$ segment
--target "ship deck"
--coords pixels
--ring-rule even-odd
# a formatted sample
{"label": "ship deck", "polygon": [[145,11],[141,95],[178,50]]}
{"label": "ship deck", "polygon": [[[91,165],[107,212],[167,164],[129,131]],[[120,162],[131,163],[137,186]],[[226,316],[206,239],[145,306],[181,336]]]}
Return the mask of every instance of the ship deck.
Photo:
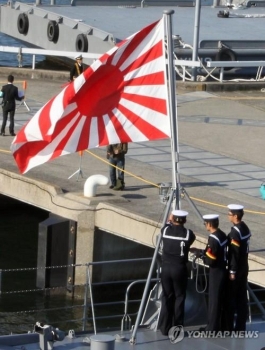
{"label": "ship deck", "polygon": [[[74,337],[66,335],[65,340],[54,342],[54,350],[84,350],[92,348],[96,349],[113,350],[126,350],[133,349],[156,350],[172,349],[189,350],[217,350],[221,349],[226,350],[250,350],[248,349],[258,350],[262,349],[265,343],[265,334],[264,323],[254,323],[247,327],[248,331],[248,337],[244,337],[239,335],[237,337],[223,336],[214,338],[201,336],[198,331],[191,333],[185,332],[184,338],[181,337],[179,342],[172,343],[167,336],[163,336],[160,332],[144,328],[139,328],[136,334],[134,345],[130,343],[132,333],[126,330],[122,334],[119,330],[113,331],[107,331],[101,332],[96,335],[89,333],[75,333]],[[4,336],[0,336],[0,350],[10,350],[17,349],[19,345],[28,350],[36,350],[41,348],[38,342],[38,334],[31,334]],[[114,343],[107,343],[111,335],[115,341]],[[93,347],[91,344],[91,336],[92,337]],[[73,334],[72,329],[70,334]]]}

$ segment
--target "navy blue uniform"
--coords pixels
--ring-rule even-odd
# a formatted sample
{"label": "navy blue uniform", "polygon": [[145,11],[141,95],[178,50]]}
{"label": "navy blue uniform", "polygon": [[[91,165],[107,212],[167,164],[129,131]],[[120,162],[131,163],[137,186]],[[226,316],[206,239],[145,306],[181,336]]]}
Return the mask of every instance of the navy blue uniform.
{"label": "navy blue uniform", "polygon": [[[228,283],[227,296],[228,298],[226,310],[226,329],[230,331],[246,331],[246,323],[248,311],[247,304],[247,287],[248,265],[248,260],[249,242],[251,235],[251,233],[247,225],[242,221],[239,223],[234,225],[228,235],[229,242],[228,251],[228,265],[229,273],[235,273],[235,280],[229,280]],[[237,315],[236,321],[234,318],[236,313]]]}
{"label": "navy blue uniform", "polygon": [[221,330],[221,314],[223,306],[223,301],[224,295],[226,274],[227,258],[227,246],[228,240],[226,234],[218,228],[215,232],[211,233],[208,238],[208,242],[206,248],[204,252],[204,260],[205,264],[209,266],[208,310],[208,323],[206,329],[208,331],[215,331],[217,332]]}
{"label": "navy blue uniform", "polygon": [[174,326],[183,325],[184,319],[184,309],[185,303],[188,274],[187,268],[188,254],[190,247],[196,238],[192,230],[187,229],[181,225],[168,224],[162,230],[162,241],[163,245],[161,282],[163,291],[161,299],[161,310],[158,327],[162,333],[162,334],[167,335],[170,328]]}

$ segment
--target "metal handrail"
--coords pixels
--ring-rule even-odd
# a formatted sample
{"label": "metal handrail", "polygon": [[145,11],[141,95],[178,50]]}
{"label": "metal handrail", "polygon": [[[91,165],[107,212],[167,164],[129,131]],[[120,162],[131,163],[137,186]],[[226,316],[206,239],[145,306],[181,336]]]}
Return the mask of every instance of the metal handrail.
{"label": "metal handrail", "polygon": [[258,307],[262,314],[263,319],[265,319],[265,309],[263,305],[263,303],[261,303],[258,299],[250,286],[248,284],[247,289],[249,294],[254,301],[255,303]]}
{"label": "metal handrail", "polygon": [[[72,59],[76,56],[77,52],[75,51],[67,51],[51,50],[41,49],[22,47],[6,46],[2,46],[1,44],[0,48],[0,52],[13,53],[17,54],[18,64],[21,69],[22,65],[22,62],[23,54],[28,54],[32,55],[32,67],[33,71],[35,69],[36,55],[45,56],[67,57]],[[99,58],[103,54],[99,53],[94,53],[82,52],[82,54],[83,58],[94,59],[94,60]]]}
{"label": "metal handrail", "polygon": [[[92,262],[81,264],[77,264],[42,267],[26,268],[10,269],[4,269],[0,270],[0,295],[36,292],[44,292],[57,289],[58,290],[62,289],[67,289],[67,286],[51,287],[53,288],[34,289],[10,291],[2,291],[3,284],[2,282],[3,274],[12,272],[35,271],[41,269],[53,269],[65,267],[86,267],[86,280],[84,284],[76,284],[72,286],[73,288],[81,286],[85,288],[84,293],[84,299],[82,304],[71,306],[65,306],[58,308],[54,308],[33,310],[29,310],[14,312],[8,312],[8,314],[14,314],[18,315],[49,312],[60,310],[65,310],[77,308],[82,308],[82,318],[60,321],[61,322],[77,322],[82,321],[82,330],[85,330],[87,322],[92,319],[95,331],[96,333],[96,320],[107,318],[123,318],[122,314],[117,315],[96,317],[94,307],[103,307],[110,304],[115,305],[125,305],[124,299],[109,303],[94,303],[93,298],[93,292],[92,290],[94,286],[122,283],[132,283],[132,280],[109,281],[92,283],[89,269],[93,266],[108,264],[119,264],[141,262],[139,261],[150,262],[153,258],[139,258],[137,259],[132,259],[116,260],[96,262]],[[88,308],[91,308],[92,312],[92,318],[88,317]],[[129,303],[140,303],[141,300],[130,300]],[[2,315],[6,313],[1,312]],[[88,301],[90,296],[90,302]]]}
{"label": "metal handrail", "polygon": [[[77,52],[75,51],[68,51],[54,50],[42,49],[22,47],[6,46],[0,45],[0,52],[17,54],[18,63],[18,67],[21,68],[22,64],[23,54],[27,54],[32,55],[32,69],[34,70],[36,67],[36,55],[43,56],[66,57],[72,59],[76,56]],[[179,59],[174,61],[175,65],[187,67],[201,67],[201,63],[198,61],[183,60]],[[82,52],[83,58],[88,59],[95,60],[102,56],[102,53],[94,53]]]}
{"label": "metal handrail", "polygon": [[[87,272],[87,280],[89,288],[91,303],[92,316],[93,320],[94,334],[96,334],[96,326],[95,313],[93,300],[92,283],[90,274],[89,270],[89,266],[88,265]],[[143,258],[141,259],[129,259],[122,262],[129,262],[137,260],[137,261],[144,260],[151,260],[151,258]],[[125,302],[125,308],[128,303],[128,299],[127,301],[128,295],[128,289],[127,287]],[[86,305],[87,299],[88,294],[87,293],[88,291],[86,287],[84,302]],[[85,329],[86,318],[85,315],[86,315],[84,312],[83,332]],[[92,265],[100,265],[103,263],[101,262],[93,262],[89,264]],[[114,260],[109,263],[114,263],[121,262],[120,260]],[[84,309],[87,313],[87,308],[85,305]],[[130,286],[129,287],[131,286],[137,282],[132,282]],[[146,283],[146,278],[145,280],[141,280],[141,281]]]}
{"label": "metal handrail", "polygon": [[[82,309],[82,318],[68,319],[59,322],[78,322],[84,331],[88,321],[93,321],[94,329],[95,333],[97,329],[96,321],[101,319],[114,318],[119,319],[123,322],[121,325],[121,331],[123,331],[125,322],[130,322],[131,316],[137,315],[134,313],[128,313],[128,305],[134,303],[140,303],[141,299],[134,300],[129,298],[129,294],[132,287],[140,283],[146,282],[146,279],[133,280],[109,281],[92,283],[91,277],[89,271],[92,266],[108,264],[116,264],[133,263],[136,261],[143,261],[150,262],[152,258],[144,258],[138,259],[117,260],[86,263],[84,264],[68,265],[72,267],[86,267],[87,278],[86,283],[83,284],[73,285],[74,288],[78,286],[85,287],[83,302],[77,305],[57,307],[55,308],[20,311],[16,312],[8,312],[8,314],[13,314],[22,315],[28,314],[53,312],[59,310],[78,309],[78,308]],[[93,299],[93,287],[101,285],[104,286],[112,283],[115,285],[117,283],[128,283],[128,284],[125,294],[125,299],[111,302],[101,302],[95,303]],[[251,315],[261,315],[265,319],[265,306],[264,308],[265,301],[261,301],[257,296],[257,292],[264,292],[264,289],[252,288],[252,286],[248,286],[249,293],[251,301],[249,299],[249,307],[254,305],[258,306],[254,314],[250,308],[250,322],[252,322]],[[95,308],[101,307],[105,307],[108,305],[124,305],[124,313],[123,315],[117,312],[115,314],[107,316],[96,316]],[[1,277],[2,277],[3,273],[22,271],[37,270],[40,268],[26,268],[24,269],[6,269],[0,270],[0,286],[3,285]],[[33,291],[31,290],[16,291],[2,292],[2,294],[16,292],[27,293]],[[38,292],[48,291],[52,288],[46,288],[35,290]],[[50,267],[44,267],[48,269],[61,268],[61,266],[52,266]],[[152,278],[149,282],[155,282],[159,280],[159,278]],[[88,308],[93,309],[92,316],[88,314]],[[63,287],[55,287],[58,288],[66,288],[65,286]],[[3,315],[6,313],[2,312],[0,313]],[[75,315],[78,316],[79,312]]]}
{"label": "metal handrail", "polygon": [[[125,298],[124,314],[121,323],[121,332],[123,332],[124,328],[124,323],[127,322],[128,322],[128,327],[126,328],[130,329],[131,327],[131,319],[128,313],[129,296],[129,292],[134,285],[137,284],[142,283],[146,283],[146,279],[140,279],[142,280],[137,280],[132,282],[127,288]],[[159,280],[159,278],[153,278],[155,279],[151,279],[150,282],[158,282]]]}
{"label": "metal handrail", "polygon": [[257,71],[256,78],[257,82],[260,79],[263,69],[265,65],[265,61],[208,61],[207,63],[207,67],[212,68],[220,68],[220,80],[222,83],[224,76],[224,72],[225,68],[233,68],[252,67],[257,67]]}

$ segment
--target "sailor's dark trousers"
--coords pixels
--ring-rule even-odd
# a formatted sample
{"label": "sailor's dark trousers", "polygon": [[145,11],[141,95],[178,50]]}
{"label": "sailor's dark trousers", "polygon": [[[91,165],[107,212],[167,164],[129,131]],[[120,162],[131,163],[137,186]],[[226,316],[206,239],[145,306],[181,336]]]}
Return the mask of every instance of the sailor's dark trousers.
{"label": "sailor's dark trousers", "polygon": [[221,325],[221,313],[223,308],[223,304],[225,288],[226,271],[225,268],[210,268],[209,275],[209,288],[208,293],[209,291],[208,300],[208,323],[206,329],[208,331],[215,331],[217,332],[222,330]]}
{"label": "sailor's dark trousers", "polygon": [[187,267],[185,262],[183,261],[179,263],[173,264],[170,262],[164,261],[162,265],[162,269],[161,280],[163,290],[161,300],[161,310],[158,327],[163,335],[168,335],[169,328],[176,326],[183,325],[184,321],[184,313],[186,293],[188,277]]}

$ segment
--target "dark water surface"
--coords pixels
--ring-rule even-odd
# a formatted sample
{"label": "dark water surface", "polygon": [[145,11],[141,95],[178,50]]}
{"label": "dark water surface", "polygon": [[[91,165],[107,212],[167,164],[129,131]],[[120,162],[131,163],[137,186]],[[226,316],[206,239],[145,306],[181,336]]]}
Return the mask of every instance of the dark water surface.
{"label": "dark water surface", "polygon": [[[74,300],[69,296],[60,294],[48,296],[44,291],[34,292],[15,293],[13,291],[36,290],[36,274],[37,258],[38,236],[38,224],[49,217],[48,212],[4,196],[0,195],[0,240],[1,244],[0,265],[2,271],[1,278],[0,313],[0,334],[5,334],[21,332],[26,332],[33,329],[33,325],[38,321],[49,324],[55,319],[59,327],[71,327],[67,325],[62,321],[82,317],[81,308],[73,309],[69,311],[40,311],[54,308],[78,305],[84,302],[81,300]],[[25,271],[15,271],[10,272],[4,270],[24,269],[24,268],[33,270]],[[19,313],[19,311],[27,311],[26,313]],[[29,312],[34,310],[37,311],[33,313]]]}

